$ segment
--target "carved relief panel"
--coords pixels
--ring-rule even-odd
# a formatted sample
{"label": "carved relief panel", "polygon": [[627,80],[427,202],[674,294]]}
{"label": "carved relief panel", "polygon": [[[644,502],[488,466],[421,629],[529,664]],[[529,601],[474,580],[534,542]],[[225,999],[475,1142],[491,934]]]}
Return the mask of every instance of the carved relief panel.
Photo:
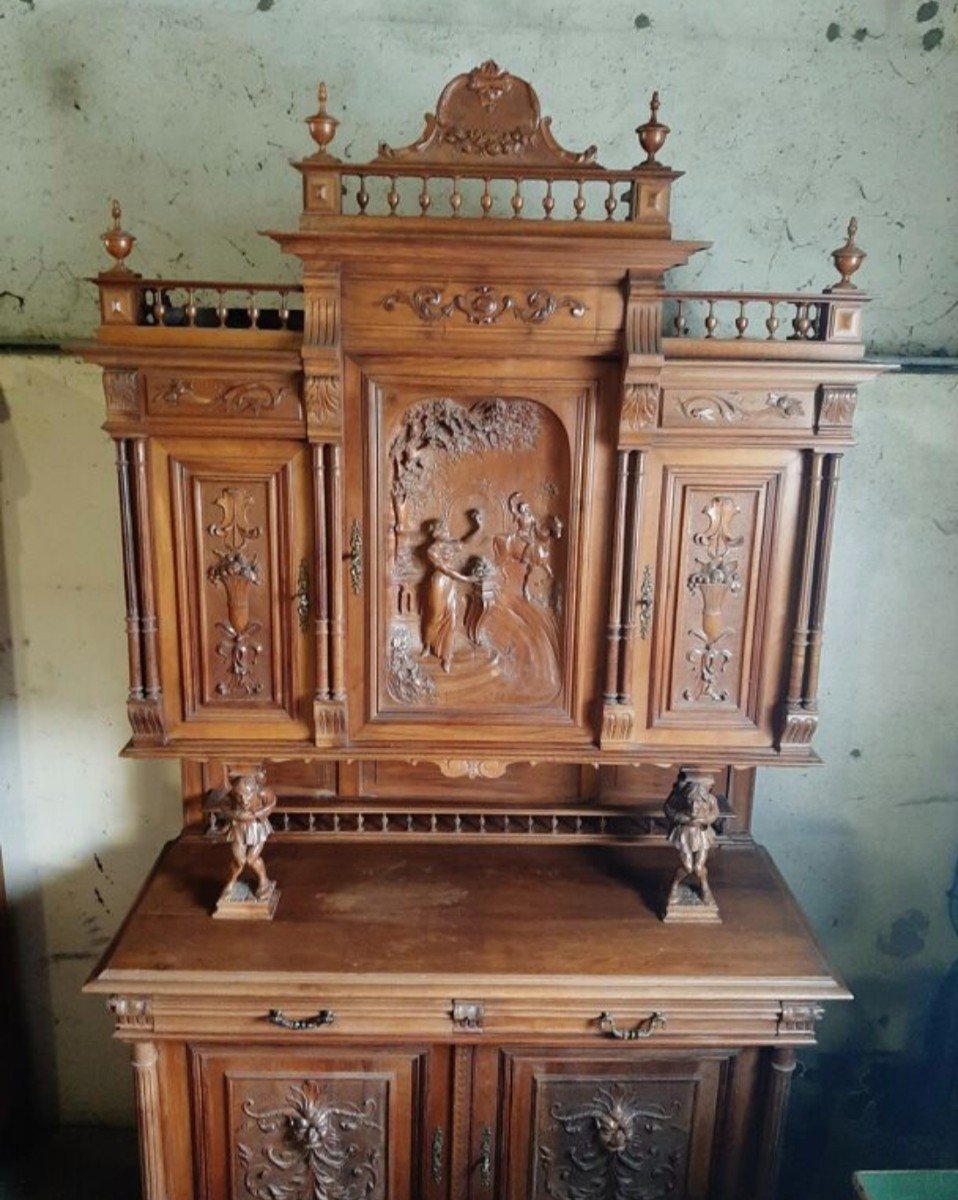
{"label": "carved relief panel", "polygon": [[376,1200],[414,1197],[413,1179],[422,1058],[414,1053],[399,1054],[250,1049],[239,1052],[193,1047],[192,1068],[197,1106],[197,1137],[204,1149],[199,1195],[206,1200]]}
{"label": "carved relief panel", "polygon": [[617,1200],[703,1200],[709,1193],[709,1173],[722,1064],[719,1058],[699,1060],[660,1060],[639,1054],[599,1057],[568,1051],[556,1058],[522,1053],[505,1055],[510,1080],[509,1111],[505,1116],[507,1184],[502,1194],[534,1200],[588,1200],[611,1197]]}
{"label": "carved relief panel", "polygon": [[[500,727],[584,725],[582,673],[590,632],[586,618],[593,601],[583,564],[595,542],[587,533],[595,516],[589,482],[594,462],[595,386],[530,382],[471,390],[447,380],[414,385],[384,381],[367,384],[364,408],[369,424],[364,494],[354,483],[358,472],[350,465],[351,496],[349,521],[354,563],[350,626],[362,619],[361,594],[364,588],[370,657],[365,712],[371,722],[386,721],[393,737],[399,720],[430,737],[455,735],[456,728],[500,721]],[[352,680],[354,713],[360,706],[364,681],[357,671]],[[362,448],[347,441],[347,456],[352,464]],[[362,526],[362,548],[357,550],[355,531]],[[348,436],[360,423],[347,422]]]}
{"label": "carved relief panel", "polygon": [[173,692],[179,701],[179,725],[173,736],[215,736],[220,724],[242,722],[246,736],[307,737],[305,700],[310,690],[309,641],[302,618],[310,600],[308,586],[312,549],[306,448],[285,442],[174,441],[153,444],[153,466],[158,513],[157,541],[160,602],[159,623],[165,677],[179,681]]}
{"label": "carved relief panel", "polygon": [[647,466],[639,560],[653,579],[654,615],[638,644],[636,678],[644,681],[637,690],[645,693],[646,727],[640,734],[643,741],[694,741],[702,732],[715,729],[745,745],[769,744],[774,737],[774,710],[780,694],[784,652],[790,637],[791,593],[789,575],[799,513],[800,453],[780,450],[679,450],[651,452]]}

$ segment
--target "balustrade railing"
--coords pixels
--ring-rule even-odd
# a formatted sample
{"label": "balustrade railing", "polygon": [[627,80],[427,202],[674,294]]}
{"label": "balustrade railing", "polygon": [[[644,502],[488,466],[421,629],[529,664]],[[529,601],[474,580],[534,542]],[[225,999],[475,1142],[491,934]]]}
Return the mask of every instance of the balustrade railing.
{"label": "balustrade railing", "polygon": [[292,284],[250,284],[226,282],[153,279],[134,281],[140,299],[136,324],[156,327],[288,331],[303,331],[302,286]]}
{"label": "balustrade railing", "polygon": [[837,299],[829,294],[797,293],[715,292],[669,291],[663,295],[662,335],[666,337],[712,340],[817,341],[827,338],[829,306]]}

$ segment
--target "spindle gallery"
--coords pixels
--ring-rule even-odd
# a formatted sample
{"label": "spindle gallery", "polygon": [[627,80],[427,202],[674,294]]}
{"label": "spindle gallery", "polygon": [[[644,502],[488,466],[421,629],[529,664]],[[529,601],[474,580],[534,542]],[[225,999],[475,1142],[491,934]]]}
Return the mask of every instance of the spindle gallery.
{"label": "spindle gallery", "polygon": [[361,164],[337,158],[336,100],[323,85],[308,127],[316,148],[298,164],[304,202],[298,229],[269,234],[302,268],[299,285],[149,277],[150,244],[125,231],[151,216],[113,208],[99,288],[102,324],[81,353],[104,369],[108,433],[116,444],[129,650],[129,756],[182,763],[184,831],[163,853],[126,924],[86,987],[109,996],[119,1037],[132,1045],[146,1200],[378,1200],[770,1197],[796,1046],[812,1043],[826,1002],[848,999],[750,825],[755,768],[813,764],[824,609],[841,457],[851,445],[857,387],[881,369],[864,361],[856,221],[813,292],[671,291],[664,278],[706,247],[671,235],[670,196],[680,174],[664,163],[680,145],[658,92],[637,131],[639,165],[613,169],[561,144],[529,83],[488,61],[448,82],[418,138]]}

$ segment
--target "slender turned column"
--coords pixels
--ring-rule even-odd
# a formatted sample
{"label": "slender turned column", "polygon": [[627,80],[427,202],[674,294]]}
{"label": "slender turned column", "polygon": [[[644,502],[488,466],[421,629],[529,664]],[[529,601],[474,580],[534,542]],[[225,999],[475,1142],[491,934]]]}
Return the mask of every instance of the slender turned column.
{"label": "slender turned column", "polygon": [[143,689],[141,627],[139,604],[139,582],[137,566],[131,487],[131,469],[128,454],[128,440],[116,439],[116,460],[120,505],[122,544],[130,688],[127,696],[131,700],[143,700]]}
{"label": "slender turned column", "polygon": [[792,657],[787,697],[787,708],[791,711],[800,708],[804,692],[804,678],[810,630],[809,625],[812,590],[815,572],[816,537],[819,525],[824,456],[821,452],[813,452],[806,514],[798,606],[792,644]]}
{"label": "slender turned column", "polygon": [[158,1051],[154,1042],[135,1041],[132,1045],[131,1052],[140,1153],[143,1200],[168,1200],[162,1139],[162,1110],[158,1074]]}
{"label": "slender turned column", "polygon": [[634,641],[636,622],[639,527],[645,464],[645,455],[642,450],[631,451],[629,486],[628,522],[624,534],[625,549],[624,560],[624,593],[622,630],[620,649],[618,700],[620,704],[631,705],[633,697],[634,653]]}
{"label": "slender turned column", "polygon": [[143,683],[144,697],[149,700],[157,700],[161,694],[159,675],[157,639],[157,623],[155,607],[151,549],[152,545],[149,512],[149,494],[147,474],[146,443],[143,438],[133,440],[135,503],[140,552],[138,557],[139,575],[141,584],[140,615],[143,651]]}
{"label": "slender turned column", "polygon": [[613,704],[617,702],[622,630],[622,600],[626,511],[628,480],[629,452],[621,449],[618,454],[616,493],[613,530],[613,550],[607,634],[606,684],[603,699],[605,703]]}
{"label": "slender turned column", "polygon": [[828,469],[824,482],[824,499],[819,562],[813,594],[810,623],[808,665],[804,693],[804,707],[807,711],[818,712],[817,698],[823,629],[824,612],[839,475],[841,455],[830,455]]}
{"label": "slender turned column", "polygon": [[327,523],[326,478],[325,457],[326,447],[324,443],[313,443],[312,448],[314,483],[315,567],[315,594],[316,598],[314,628],[316,671],[316,699],[322,701],[329,700],[329,574],[328,570],[329,536]]}
{"label": "slender turned column", "polygon": [[331,694],[334,701],[345,701],[344,663],[343,570],[343,517],[341,463],[341,449],[339,443],[330,443],[330,551],[329,560],[332,568],[330,584],[331,599],[330,603],[331,665]]}
{"label": "slender turned column", "polygon": [[769,1057],[764,1119],[757,1158],[755,1196],[757,1200],[773,1200],[776,1188],[790,1087],[796,1064],[796,1056],[793,1046],[772,1049]]}

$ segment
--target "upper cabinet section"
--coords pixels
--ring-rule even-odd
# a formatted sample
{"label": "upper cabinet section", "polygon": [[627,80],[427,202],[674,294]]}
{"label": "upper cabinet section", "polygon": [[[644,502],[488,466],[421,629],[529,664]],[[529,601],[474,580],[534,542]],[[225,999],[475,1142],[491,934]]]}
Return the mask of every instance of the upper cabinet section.
{"label": "upper cabinet section", "polygon": [[488,61],[447,84],[417,139],[357,164],[335,156],[338,124],[324,86],[308,126],[317,149],[300,163],[304,206],[298,230],[271,234],[301,265],[301,282],[283,284],[144,278],[127,265],[135,246],[117,204],[103,242],[113,264],[98,276],[102,324],[82,353],[105,367],[108,430],[117,443],[130,657],[129,712],[137,749],[241,761],[287,756],[433,761],[449,774],[498,777],[514,762],[741,764],[812,760],[828,557],[841,453],[849,445],[858,384],[879,370],[862,362],[864,297],[854,282],[863,260],[854,220],[833,256],[838,281],[820,293],[669,291],[664,277],[707,243],[672,239],[669,198],[679,174],[661,161],[672,148],[657,92],[636,131],[642,160],[626,169],[601,166],[595,146],[565,148],[529,83]]}

